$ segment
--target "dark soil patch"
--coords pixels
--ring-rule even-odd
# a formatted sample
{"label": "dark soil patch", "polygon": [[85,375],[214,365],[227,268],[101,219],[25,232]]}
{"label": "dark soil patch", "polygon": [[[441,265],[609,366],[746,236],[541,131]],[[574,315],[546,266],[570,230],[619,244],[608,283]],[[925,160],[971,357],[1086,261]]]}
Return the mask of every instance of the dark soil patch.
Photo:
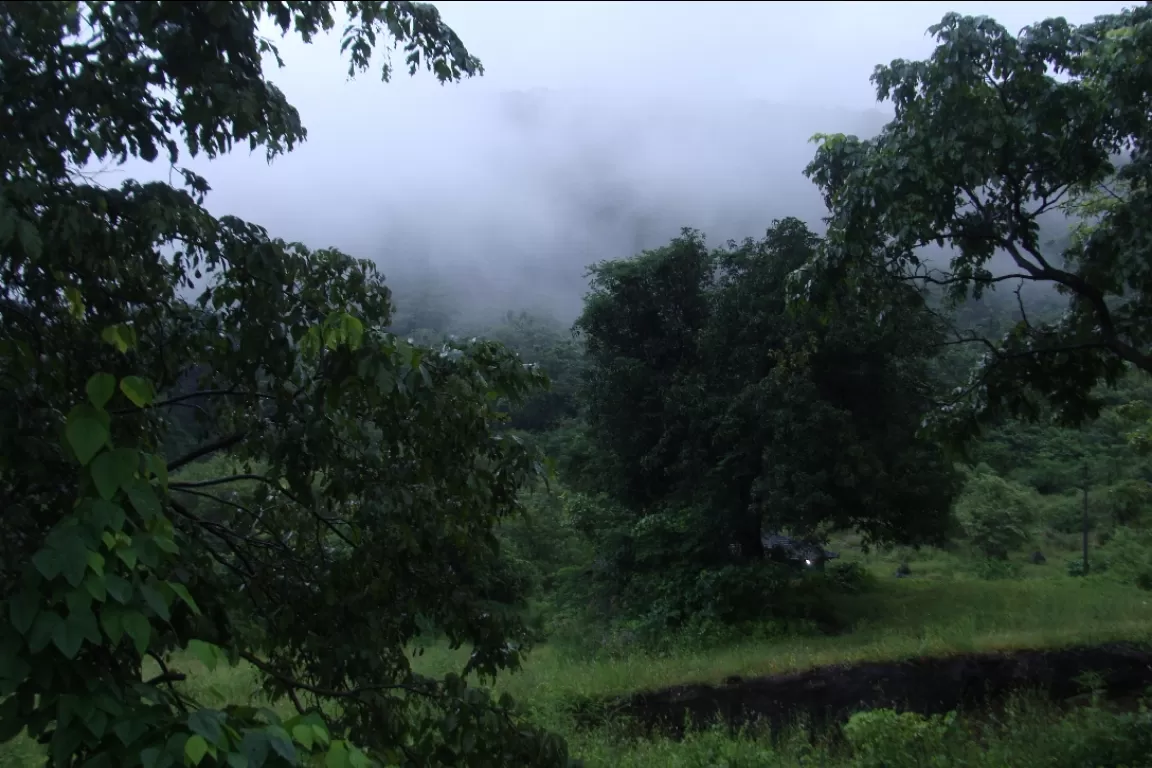
{"label": "dark soil patch", "polygon": [[1099,688],[1108,699],[1129,699],[1142,695],[1152,683],[1152,649],[1127,643],[1097,646],[975,654],[825,667],[778,676],[751,679],[729,678],[721,686],[689,685],[631,695],[578,707],[577,717],[584,725],[594,725],[610,715],[627,717],[646,730],[657,728],[673,734],[682,733],[686,721],[702,727],[722,719],[736,726],[756,722],[779,728],[804,719],[810,726],[823,727],[845,719],[856,711],[885,708],[929,714],[986,709],[1012,694],[1029,691],[1060,702],[1085,694],[1084,674],[1098,675]]}

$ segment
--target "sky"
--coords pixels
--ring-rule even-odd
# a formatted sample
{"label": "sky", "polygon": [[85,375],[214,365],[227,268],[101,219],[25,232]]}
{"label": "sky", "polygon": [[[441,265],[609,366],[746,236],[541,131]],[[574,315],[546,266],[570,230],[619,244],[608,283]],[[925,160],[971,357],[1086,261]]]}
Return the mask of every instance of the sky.
{"label": "sky", "polygon": [[[460,306],[535,307],[569,320],[579,308],[586,265],[664,243],[684,225],[700,228],[712,242],[761,234],[773,219],[795,214],[817,226],[823,211],[818,192],[800,173],[815,151],[808,140],[815,131],[872,134],[885,123],[886,106],[877,105],[869,77],[876,65],[897,58],[926,58],[934,47],[925,30],[949,11],[990,15],[1014,31],[1043,17],[1063,15],[1075,24],[1128,5],[1118,2],[449,2],[436,3],[446,21],[485,65],[485,76],[442,87],[425,71],[410,79],[402,65],[386,85],[373,70],[350,82],[335,34],[306,45],[290,37],[280,43],[286,69],[267,68],[270,77],[300,111],[310,136],[304,146],[270,165],[244,148],[216,161],[191,163],[214,186],[207,207],[263,224],[274,235],[316,246],[334,246],[381,263],[384,272],[406,286],[418,275],[437,274]],[[122,169],[138,177],[162,177],[159,167]]]}

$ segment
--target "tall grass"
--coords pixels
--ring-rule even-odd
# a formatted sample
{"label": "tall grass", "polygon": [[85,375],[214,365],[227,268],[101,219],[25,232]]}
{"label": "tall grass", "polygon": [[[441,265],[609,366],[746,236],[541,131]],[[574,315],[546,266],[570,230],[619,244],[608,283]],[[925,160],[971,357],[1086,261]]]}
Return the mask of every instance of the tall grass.
{"label": "tall grass", "polygon": [[[963,558],[938,552],[911,555],[914,578],[896,580],[891,575],[893,563],[909,559],[909,552],[862,557],[881,579],[873,592],[839,598],[838,610],[851,622],[852,630],[839,636],[754,637],[712,650],[694,649],[657,654],[636,652],[601,658],[578,658],[555,645],[545,644],[534,650],[521,672],[503,676],[494,687],[515,697],[540,723],[567,736],[575,754],[585,757],[589,766],[749,766],[796,765],[807,754],[805,765],[846,765],[834,750],[815,751],[805,738],[773,747],[761,734],[712,729],[694,734],[682,743],[661,739],[637,741],[610,727],[579,733],[570,715],[572,701],[695,682],[718,682],[729,676],[756,677],[824,665],[1003,649],[1053,647],[1114,641],[1152,641],[1152,594],[1096,577],[1076,579],[1061,575],[1062,565],[1026,566],[1027,579],[988,581],[968,577]],[[190,675],[186,685],[206,702],[260,700],[253,669],[245,666],[209,672],[190,659],[177,659],[174,665]],[[1025,719],[1008,724],[1025,734],[983,736],[1007,750],[1042,726],[1084,735],[1088,726],[1046,714],[1042,718],[1032,709]],[[420,672],[437,675],[462,669],[469,651],[434,643],[412,662]],[[39,764],[43,751],[24,737],[0,747],[0,768]],[[1009,762],[998,765],[1060,765],[1064,763]]]}
{"label": "tall grass", "polygon": [[[1019,648],[1044,648],[1125,640],[1152,641],[1152,594],[1103,580],[1062,578],[1048,580],[952,582],[890,579],[872,593],[842,599],[840,608],[855,623],[851,632],[838,636],[804,636],[768,640],[752,639],[722,648],[655,655],[638,652],[612,658],[574,659],[562,648],[546,644],[534,650],[521,671],[498,680],[495,687],[540,710],[573,697],[612,695],[690,683],[718,682],[729,676],[757,677],[824,665]],[[436,674],[463,669],[468,650],[433,646],[413,662],[423,672]]]}

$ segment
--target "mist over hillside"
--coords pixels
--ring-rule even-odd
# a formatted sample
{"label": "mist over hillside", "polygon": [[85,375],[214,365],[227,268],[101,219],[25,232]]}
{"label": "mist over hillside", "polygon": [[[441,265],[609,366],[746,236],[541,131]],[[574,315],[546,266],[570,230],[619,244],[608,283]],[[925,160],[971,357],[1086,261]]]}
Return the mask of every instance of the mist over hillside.
{"label": "mist over hillside", "polygon": [[602,259],[617,258],[663,244],[686,225],[703,230],[711,242],[760,234],[773,219],[794,214],[819,229],[825,209],[816,189],[801,173],[814,151],[809,139],[817,131],[874,135],[887,120],[883,112],[793,106],[753,101],[645,98],[582,92],[530,91],[456,101],[453,118],[474,126],[467,141],[443,144],[435,165],[452,169],[453,182],[447,189],[434,173],[397,179],[405,195],[381,204],[380,248],[372,253],[396,287],[401,305],[408,294],[430,290],[429,279],[454,298],[453,305],[462,316],[485,309],[545,308],[564,320],[579,311],[587,265]]}

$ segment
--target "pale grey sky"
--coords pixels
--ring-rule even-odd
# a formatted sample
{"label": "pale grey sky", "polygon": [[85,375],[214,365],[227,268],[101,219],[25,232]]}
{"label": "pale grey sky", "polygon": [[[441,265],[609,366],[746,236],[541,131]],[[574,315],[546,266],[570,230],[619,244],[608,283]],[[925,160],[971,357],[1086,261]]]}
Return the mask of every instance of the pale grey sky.
{"label": "pale grey sky", "polygon": [[[486,68],[486,76],[443,88],[425,71],[410,79],[398,55],[396,78],[384,85],[373,71],[349,83],[335,34],[307,46],[292,38],[281,42],[287,68],[267,72],[299,109],[310,134],[307,144],[270,166],[244,149],[211,163],[195,163],[214,187],[208,207],[261,223],[274,234],[315,246],[332,245],[380,261],[391,275],[426,261],[460,274],[461,289],[484,293],[481,304],[544,303],[567,317],[578,304],[585,265],[663,242],[682,226],[702,227],[713,241],[761,233],[772,219],[789,215],[819,219],[820,197],[800,173],[814,151],[807,140],[815,131],[875,132],[883,123],[868,79],[876,63],[929,56],[934,44],[924,31],[950,10],[992,16],[1013,30],[1044,17],[1063,15],[1076,24],[1131,4],[1110,2],[446,2],[434,4]],[[135,164],[124,170],[145,177],[159,174]]]}

